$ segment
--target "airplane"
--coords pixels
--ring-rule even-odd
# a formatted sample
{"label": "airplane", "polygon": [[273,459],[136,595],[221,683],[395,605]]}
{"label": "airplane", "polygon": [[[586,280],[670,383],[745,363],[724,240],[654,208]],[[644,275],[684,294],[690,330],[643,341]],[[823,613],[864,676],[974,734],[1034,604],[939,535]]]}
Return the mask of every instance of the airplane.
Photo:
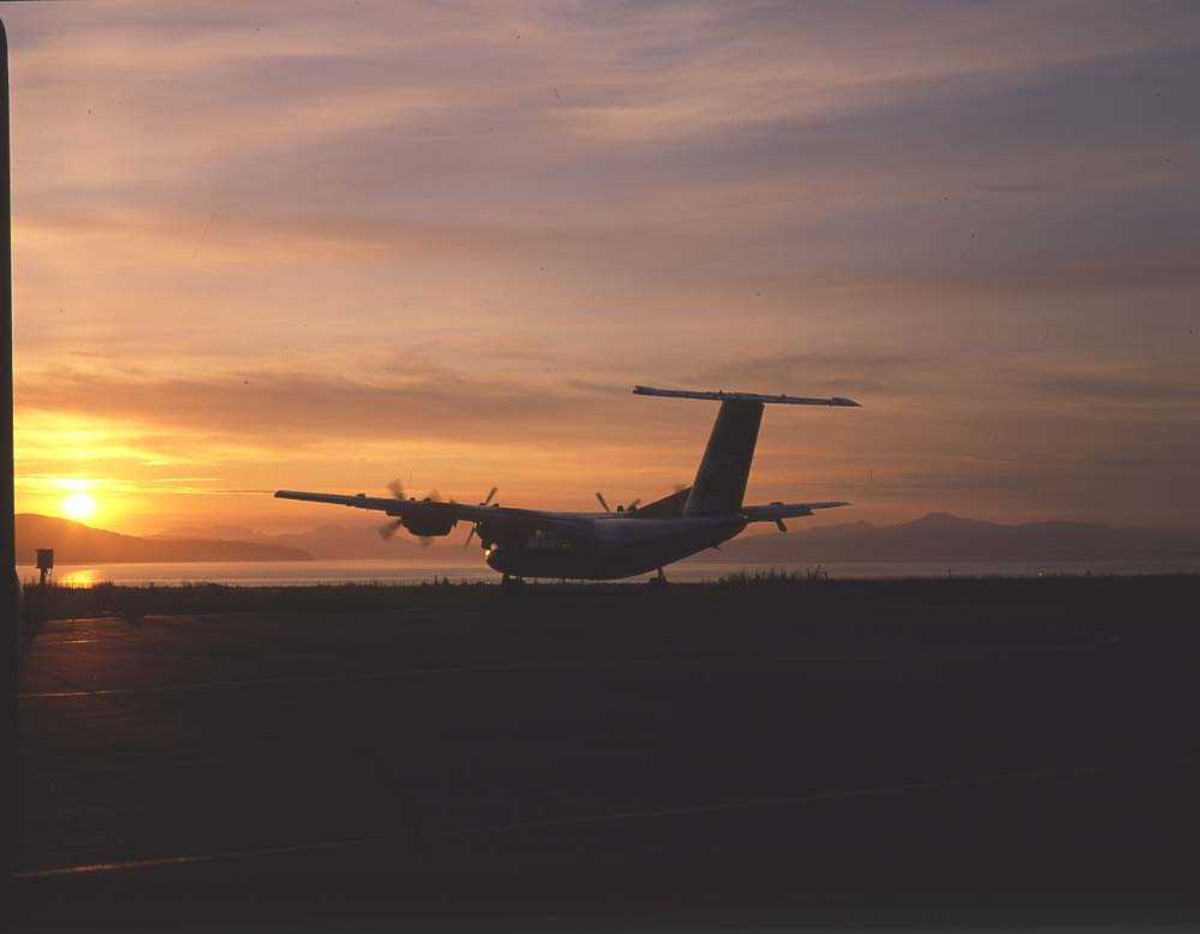
{"label": "airplane", "polygon": [[275,491],[276,498],[333,504],[382,512],[396,519],[380,530],[385,537],[402,527],[426,542],[449,534],[459,521],[472,524],[465,545],[477,534],[488,566],[501,573],[504,586],[518,586],[527,578],[614,580],[657,571],[651,583],[666,584],[664,566],[730,540],[752,523],[771,522],[786,533],[785,519],[810,516],[817,510],[852,505],[846,502],[772,503],[761,505],[742,504],[765,404],[861,407],[846,397],[816,398],[736,392],[662,389],[638,385],[633,390],[634,395],[719,401],[721,405],[693,484],[643,507],[637,501],[611,512],[601,493],[596,494],[604,513],[544,511],[493,504],[494,487],[483,502],[475,505],[407,497],[397,482],[390,498],[285,490]]}

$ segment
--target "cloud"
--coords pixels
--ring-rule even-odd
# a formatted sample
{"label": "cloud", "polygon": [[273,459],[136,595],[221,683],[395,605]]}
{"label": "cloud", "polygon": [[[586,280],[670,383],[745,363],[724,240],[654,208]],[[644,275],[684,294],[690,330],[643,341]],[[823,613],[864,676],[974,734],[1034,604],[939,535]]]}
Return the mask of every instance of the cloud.
{"label": "cloud", "polygon": [[[623,398],[635,381],[861,395],[868,407],[851,419],[772,420],[754,483],[787,493],[800,463],[807,483],[852,482],[861,463],[918,480],[912,509],[938,507],[936,486],[995,510],[1061,484],[1052,470],[987,473],[979,463],[1061,461],[1106,477],[1069,495],[1079,513],[1109,509],[1110,457],[1129,444],[1147,453],[1132,481],[1170,473],[1193,416],[1200,134],[1192,114],[1200,11],[1193,3],[982,3],[944,1],[857,7],[834,2],[509,4],[143,3],[23,5],[6,13],[13,53],[18,372],[25,462],[42,475],[91,464],[109,476],[223,476],[234,489],[267,487],[283,462],[301,483],[377,483],[399,452],[472,489],[496,463],[525,488],[555,497],[585,470],[640,486],[689,476],[713,413],[703,406],[649,407]],[[1155,515],[1200,515],[1200,497],[1184,492],[1170,508],[1140,492],[1131,502]]]}
{"label": "cloud", "polygon": [[471,382],[443,373],[431,377],[397,378],[386,375],[346,377],[277,373],[181,378],[151,375],[69,372],[23,376],[18,386],[17,404],[22,411],[47,410],[86,416],[154,424],[187,426],[188,431],[222,437],[262,438],[267,431],[281,444],[337,443],[386,436],[402,444],[406,437],[473,437],[482,442],[517,432],[553,434],[571,405],[562,392],[547,392],[534,387],[479,381]]}
{"label": "cloud", "polygon": [[1036,385],[1048,398],[1076,403],[1095,403],[1113,406],[1185,406],[1190,410],[1191,418],[1200,428],[1200,379],[1183,380],[1149,376],[1143,373],[1077,373],[1045,375],[1039,378]]}

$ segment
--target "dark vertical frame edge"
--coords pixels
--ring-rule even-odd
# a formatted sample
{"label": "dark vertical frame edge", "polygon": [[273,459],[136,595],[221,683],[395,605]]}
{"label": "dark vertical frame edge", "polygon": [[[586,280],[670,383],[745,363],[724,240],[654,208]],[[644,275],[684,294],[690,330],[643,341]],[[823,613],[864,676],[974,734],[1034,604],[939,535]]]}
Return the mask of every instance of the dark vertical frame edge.
{"label": "dark vertical frame edge", "polygon": [[4,395],[0,407],[0,458],[3,474],[0,484],[3,507],[0,511],[0,606],[5,623],[2,638],[2,680],[4,712],[0,738],[0,768],[3,772],[0,789],[4,799],[0,817],[0,844],[3,848],[3,888],[9,888],[15,858],[17,818],[17,642],[19,631],[19,584],[16,572],[13,431],[13,360],[9,100],[8,42],[4,23],[0,19],[0,306],[0,386]]}

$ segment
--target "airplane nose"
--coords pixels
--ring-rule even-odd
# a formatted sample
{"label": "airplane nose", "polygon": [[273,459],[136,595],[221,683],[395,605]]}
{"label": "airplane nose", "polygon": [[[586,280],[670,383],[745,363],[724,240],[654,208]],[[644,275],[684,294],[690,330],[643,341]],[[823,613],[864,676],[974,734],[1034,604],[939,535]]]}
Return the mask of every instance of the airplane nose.
{"label": "airplane nose", "polygon": [[507,556],[504,549],[496,545],[490,545],[484,552],[484,558],[487,565],[493,569],[501,572],[505,572],[509,569],[508,566]]}

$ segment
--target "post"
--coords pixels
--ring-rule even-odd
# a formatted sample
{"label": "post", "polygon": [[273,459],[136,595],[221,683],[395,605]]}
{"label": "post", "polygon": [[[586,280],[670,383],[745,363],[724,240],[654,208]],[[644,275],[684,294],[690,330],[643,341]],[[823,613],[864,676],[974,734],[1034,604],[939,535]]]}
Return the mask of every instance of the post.
{"label": "post", "polygon": [[47,583],[49,574],[53,571],[54,565],[54,550],[51,548],[36,548],[36,566],[39,573],[39,587],[44,589]]}
{"label": "post", "polygon": [[2,885],[6,888],[14,864],[17,818],[17,645],[19,621],[19,584],[16,573],[13,425],[12,289],[8,48],[6,29],[0,20],[0,619],[3,623],[0,635],[0,685],[3,696],[3,714],[0,718],[0,767],[5,774],[0,786],[3,801],[0,807],[0,844],[3,849]]}

